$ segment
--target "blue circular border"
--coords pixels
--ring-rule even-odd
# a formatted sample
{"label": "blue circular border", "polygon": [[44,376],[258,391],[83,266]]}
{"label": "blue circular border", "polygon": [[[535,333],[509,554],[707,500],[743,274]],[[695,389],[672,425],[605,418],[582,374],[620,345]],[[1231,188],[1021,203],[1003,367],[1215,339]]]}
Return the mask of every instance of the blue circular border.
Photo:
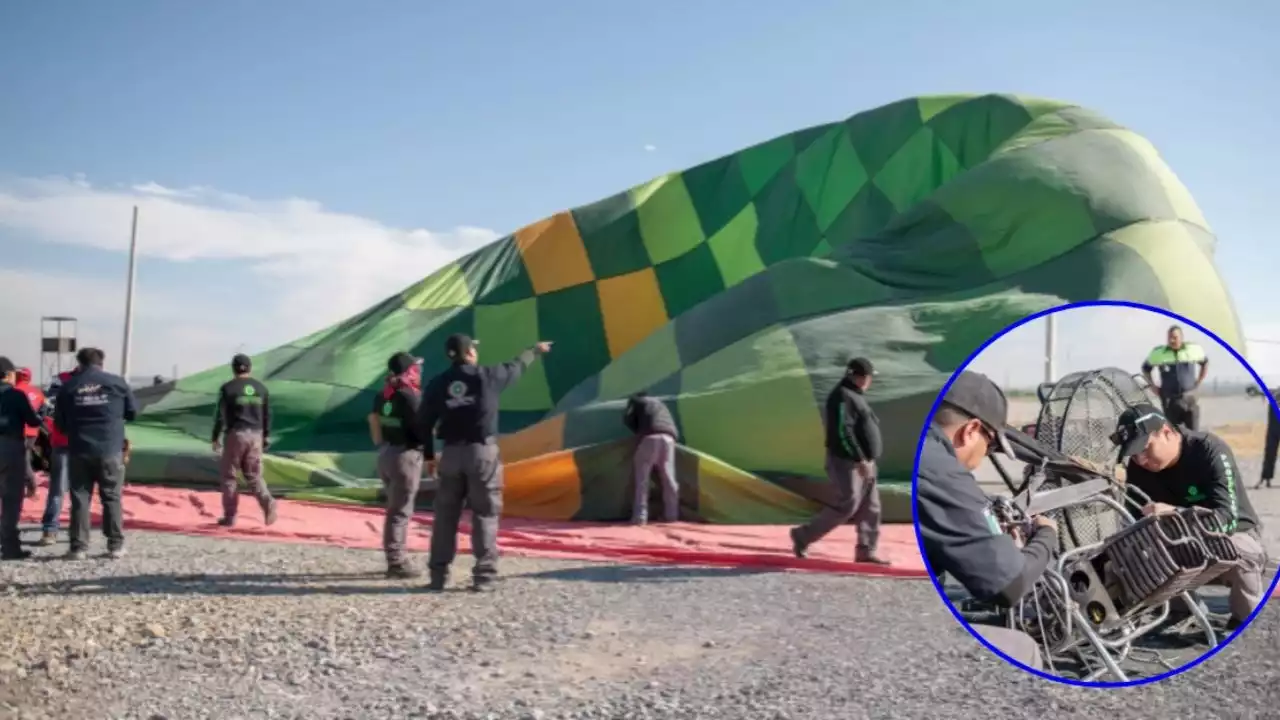
{"label": "blue circular border", "polygon": [[1280,580],[1280,571],[1276,574],[1262,602],[1236,630],[1210,650],[1197,658],[1175,669],[1155,676],[1122,682],[1089,682],[1061,677],[1034,669],[1008,656],[973,630],[960,614],[948,597],[929,563],[920,531],[917,498],[919,462],[930,424],[944,397],[958,375],[992,344],[1012,330],[1042,317],[1076,308],[1104,306],[1133,308],[1162,315],[1194,328],[1211,338],[1228,351],[1247,371],[1262,390],[1273,411],[1280,416],[1280,407],[1263,380],[1237,351],[1211,331],[1194,321],[1164,309],[1128,301],[1098,300],[1065,304],[1030,315],[1007,327],[987,340],[968,357],[953,373],[936,397],[921,432],[916,449],[912,480],[912,512],[918,547],[931,581],[946,606],[962,627],[985,647],[1003,660],[1036,676],[1065,685],[1092,688],[1134,687],[1157,682],[1176,676],[1201,664],[1225,648],[1254,621],[1275,593]]}

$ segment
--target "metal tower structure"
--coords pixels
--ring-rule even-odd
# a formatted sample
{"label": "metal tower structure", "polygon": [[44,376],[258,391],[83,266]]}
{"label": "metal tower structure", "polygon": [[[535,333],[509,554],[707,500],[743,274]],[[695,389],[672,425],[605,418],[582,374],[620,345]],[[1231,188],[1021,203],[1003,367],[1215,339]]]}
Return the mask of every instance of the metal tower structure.
{"label": "metal tower structure", "polygon": [[43,316],[41,320],[41,351],[39,375],[40,386],[44,387],[63,370],[74,367],[74,356],[77,351],[77,321],[75,317],[59,316]]}

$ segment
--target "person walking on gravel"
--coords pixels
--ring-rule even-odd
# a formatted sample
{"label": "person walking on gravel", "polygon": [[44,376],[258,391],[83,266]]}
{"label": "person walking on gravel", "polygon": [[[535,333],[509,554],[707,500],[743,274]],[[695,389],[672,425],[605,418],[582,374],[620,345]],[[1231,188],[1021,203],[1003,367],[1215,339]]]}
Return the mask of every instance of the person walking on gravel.
{"label": "person walking on gravel", "polygon": [[263,478],[263,454],[269,447],[270,421],[270,399],[267,386],[251,376],[252,363],[248,355],[236,354],[230,363],[234,378],[219,388],[212,435],[212,451],[220,456],[219,466],[223,513],[217,524],[232,528],[236,521],[239,502],[238,474],[243,474],[245,482],[261,508],[266,526],[272,525],[277,520],[277,506]]}
{"label": "person walking on gravel", "polygon": [[[943,575],[951,575],[975,600],[1009,607],[1017,604],[1043,575],[1058,544],[1057,525],[1051,518],[1034,517],[1035,529],[1020,547],[1013,537],[1002,530],[973,474],[991,451],[1013,456],[1003,430],[1007,424],[1007,401],[1002,390],[984,375],[963,370],[953,381],[927,429],[918,459],[915,496],[919,535],[928,567],[940,584]],[[1039,644],[1028,634],[1006,627],[974,623],[969,627],[1011,658],[1037,670],[1044,666]]]}
{"label": "person walking on gravel", "polygon": [[[1198,430],[1200,409],[1194,393],[1205,380],[1208,370],[1208,359],[1202,347],[1197,344],[1185,342],[1181,326],[1174,325],[1168,329],[1166,344],[1153,349],[1142,364],[1142,373],[1145,380],[1157,390],[1165,416],[1174,424],[1191,431]],[[1152,374],[1157,368],[1160,374],[1159,385],[1154,384]]]}
{"label": "person walking on gravel", "polygon": [[419,573],[409,567],[406,556],[407,534],[421,480],[424,459],[423,440],[417,428],[417,415],[420,405],[421,359],[400,351],[388,360],[388,382],[375,398],[369,421],[372,440],[378,450],[377,469],[386,494],[386,512],[383,535],[383,544],[387,565],[386,576],[393,579],[415,578]]}
{"label": "person walking on gravel", "polygon": [[[37,545],[46,546],[56,545],[64,499],[69,490],[68,447],[68,438],[49,417],[47,422],[50,451],[50,464],[48,490],[41,522],[42,535]],[[62,384],[68,381],[73,372],[61,372],[50,386],[48,394],[56,400],[57,394]]]}
{"label": "person walking on gravel", "polygon": [[671,523],[679,520],[679,487],[676,476],[675,447],[679,434],[670,412],[662,401],[641,391],[630,397],[624,411],[623,423],[636,437],[633,464],[634,492],[633,497],[632,524],[643,525],[647,522],[650,480],[655,468],[660,478],[665,522]]}
{"label": "person walking on gravel", "polygon": [[1268,589],[1262,577],[1268,558],[1262,538],[1261,522],[1247,495],[1239,468],[1229,445],[1212,432],[1179,431],[1154,405],[1138,404],[1125,411],[1118,420],[1114,437],[1120,446],[1120,458],[1126,465],[1126,484],[1143,492],[1152,501],[1141,509],[1144,515],[1174,512],[1179,508],[1200,507],[1212,510],[1235,547],[1242,562],[1222,576],[1229,588],[1228,602],[1231,618],[1229,630],[1240,626],[1264,600]]}
{"label": "person walking on gravel", "polygon": [[26,394],[14,386],[16,367],[7,357],[0,357],[0,560],[21,560],[30,557],[31,553],[21,547],[19,524],[22,507],[26,498],[34,495],[36,490],[35,478],[30,471],[30,462],[24,438],[28,428],[42,428],[43,422],[31,405]]}
{"label": "person walking on gravel", "polygon": [[882,438],[877,417],[865,398],[865,392],[870,387],[874,373],[873,365],[867,358],[855,358],[847,364],[845,375],[827,397],[825,417],[827,458],[826,467],[828,478],[837,493],[837,504],[833,507],[825,507],[809,522],[790,531],[794,554],[799,558],[805,557],[808,546],[820,540],[837,527],[853,519],[858,525],[858,535],[854,561],[878,565],[890,564],[877,555],[881,518],[881,505],[877,479],[877,461],[883,451]]}
{"label": "person walking on gravel", "polygon": [[[497,444],[499,397],[502,391],[515,383],[538,357],[550,351],[551,342],[540,342],[511,361],[491,366],[478,366],[477,341],[466,335],[454,334],[446,340],[446,353],[453,365],[432,379],[424,391],[418,421],[429,472],[438,478],[428,567],[430,573],[429,590],[443,591],[456,550],[456,536],[464,499],[472,509],[472,551],[475,558],[472,590],[491,591],[497,575],[497,533],[502,506],[503,470]],[[432,437],[438,437],[444,444],[437,470]]]}
{"label": "person walking on gravel", "polygon": [[122,377],[103,371],[104,353],[97,348],[82,348],[77,354],[79,369],[59,390],[54,407],[54,423],[68,438],[68,464],[71,495],[70,550],[66,556],[67,560],[80,560],[86,558],[90,537],[90,503],[95,486],[102,504],[102,528],[107,540],[108,557],[115,560],[125,553],[121,496],[125,471],[125,425],[136,417],[136,402],[131,389]]}

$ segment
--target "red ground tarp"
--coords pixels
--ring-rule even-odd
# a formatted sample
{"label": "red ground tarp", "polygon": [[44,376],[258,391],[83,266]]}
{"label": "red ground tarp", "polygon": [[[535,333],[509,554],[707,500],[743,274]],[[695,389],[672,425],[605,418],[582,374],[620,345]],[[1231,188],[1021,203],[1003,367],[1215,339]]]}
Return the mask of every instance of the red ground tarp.
{"label": "red ground tarp", "polygon": [[[549,522],[503,518],[499,544],[504,554],[514,556],[622,562],[786,569],[906,578],[927,578],[912,525],[893,525],[883,528],[880,553],[894,564],[887,568],[852,562],[855,528],[844,526],[810,549],[809,557],[799,561],[791,553],[787,527],[712,525],[690,523],[654,524],[644,527],[615,524]],[[279,500],[278,521],[270,527],[264,526],[256,503],[248,496],[242,497],[240,518],[234,530],[216,526],[222,507],[219,493],[145,486],[127,486],[124,491],[125,528],[226,538],[329,545],[349,548],[380,549],[383,511],[379,508]],[[423,553],[427,548],[432,520],[431,513],[418,513],[410,527],[409,551]],[[24,523],[38,523],[44,507],[45,490],[42,486],[38,496],[26,502],[22,516]],[[459,554],[469,553],[469,525],[465,516],[459,532]],[[95,527],[100,521],[100,507],[96,498],[91,508]],[[69,498],[64,501],[63,528],[69,508]]]}

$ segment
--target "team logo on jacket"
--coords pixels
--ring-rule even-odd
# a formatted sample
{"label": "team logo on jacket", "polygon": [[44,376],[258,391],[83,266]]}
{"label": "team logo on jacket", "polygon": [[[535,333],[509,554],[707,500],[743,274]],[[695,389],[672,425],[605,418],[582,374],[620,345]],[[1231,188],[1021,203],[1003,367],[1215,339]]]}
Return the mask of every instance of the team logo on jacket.
{"label": "team logo on jacket", "polygon": [[446,391],[450,398],[446,400],[446,407],[453,409],[464,406],[474,404],[474,398],[468,395],[468,387],[466,383],[459,380],[451,383],[447,386]]}

